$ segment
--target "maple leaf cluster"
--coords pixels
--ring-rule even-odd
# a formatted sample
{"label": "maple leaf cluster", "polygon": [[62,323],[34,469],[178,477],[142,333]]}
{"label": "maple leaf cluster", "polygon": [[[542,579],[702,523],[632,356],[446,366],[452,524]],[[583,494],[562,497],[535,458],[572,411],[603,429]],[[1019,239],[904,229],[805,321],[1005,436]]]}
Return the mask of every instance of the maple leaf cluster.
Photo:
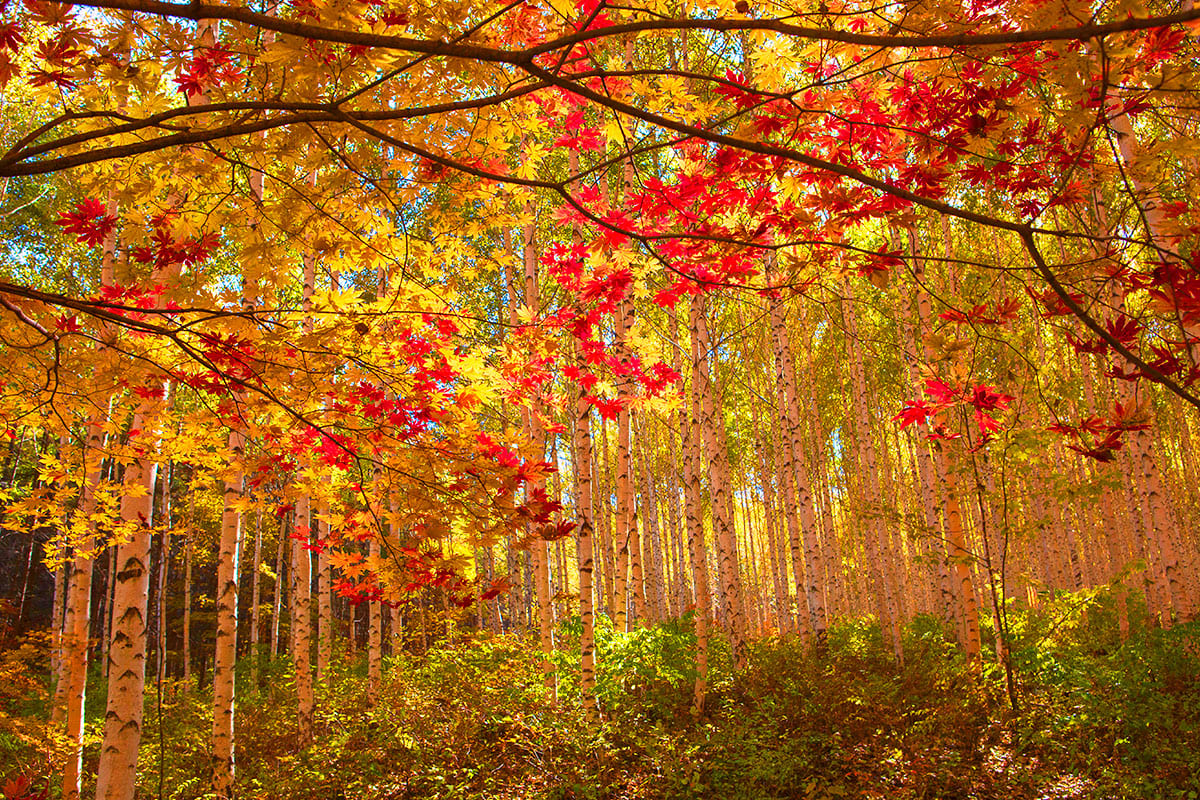
{"label": "maple leaf cluster", "polygon": [[[423,549],[410,545],[393,547],[389,555],[399,570],[399,578],[396,587],[401,593],[410,594],[428,588],[442,588],[451,594],[451,602],[461,606],[468,605],[474,601],[470,594],[471,584],[437,549]],[[403,602],[389,599],[380,576],[367,568],[365,560],[360,553],[342,551],[331,555],[330,561],[340,569],[342,577],[334,584],[334,591],[338,596],[347,598],[354,606],[364,602],[377,602],[390,606],[396,606]]]}
{"label": "maple leaf cluster", "polygon": [[404,26],[408,24],[410,20],[409,15],[407,11],[388,7],[387,0],[356,0],[363,5],[372,8],[377,9],[378,20],[387,26]]}
{"label": "maple leaf cluster", "polygon": [[194,56],[174,79],[179,92],[190,98],[203,94],[211,88],[240,79],[243,73],[234,64],[232,51],[219,47],[204,47]]}
{"label": "maple leaf cluster", "polygon": [[342,470],[349,469],[357,454],[357,445],[348,435],[318,430],[314,427],[307,427],[296,433],[294,437],[293,451],[310,453],[326,466]]}
{"label": "maple leaf cluster", "polygon": [[49,800],[49,780],[42,788],[35,788],[33,780],[27,776],[20,776],[7,780],[2,788],[3,800]]}
{"label": "maple leaf cluster", "polygon": [[151,231],[148,243],[131,248],[130,255],[138,262],[152,266],[156,270],[177,266],[190,267],[208,260],[219,245],[219,237],[214,233],[206,233],[195,236],[177,238],[170,232],[170,224],[173,214],[163,214],[154,218],[151,223]]}
{"label": "maple leaf cluster", "polygon": [[[553,142],[555,147],[563,147],[579,152],[603,150],[606,144],[605,139],[598,128],[585,126],[583,109],[576,109],[570,113],[559,123],[564,131],[563,135]],[[586,202],[586,198],[580,198],[581,202]]]}
{"label": "maple leaf cluster", "polygon": [[1092,415],[1074,425],[1061,421],[1047,427],[1049,431],[1065,435],[1073,440],[1067,447],[1087,457],[1100,462],[1110,462],[1114,460],[1116,451],[1123,446],[1125,435],[1132,431],[1141,431],[1150,429],[1144,409],[1116,402],[1111,413],[1104,416]]}
{"label": "maple leaf cluster", "polygon": [[980,436],[971,449],[975,450],[986,444],[1000,427],[1000,422],[991,414],[1006,409],[1014,397],[998,392],[995,388],[985,384],[955,388],[939,379],[926,379],[924,391],[929,400],[906,401],[904,408],[892,419],[900,423],[902,429],[915,424],[929,424],[931,429],[928,435],[932,439],[952,440],[963,438],[963,434],[951,431],[945,421],[938,421],[938,417],[957,407],[966,406],[972,409],[972,417]]}
{"label": "maple leaf cluster", "polygon": [[[549,275],[575,296],[572,302],[545,316],[541,321],[542,328],[567,330],[577,341],[583,360],[574,364],[563,364],[561,375],[582,388],[585,398],[604,418],[615,419],[623,409],[640,397],[659,396],[680,379],[679,373],[661,361],[647,364],[637,355],[625,352],[619,353],[597,333],[606,316],[619,312],[621,304],[629,299],[634,286],[634,275],[629,268],[602,268],[586,275],[586,248],[580,244],[568,245],[553,242],[543,253],[542,260]],[[610,398],[589,392],[599,381],[598,369],[605,369],[616,378],[625,379],[642,390],[637,395],[630,393],[618,398]]]}
{"label": "maple leaf cluster", "polygon": [[974,325],[1004,325],[1015,321],[1018,317],[1020,306],[1018,299],[1009,297],[998,300],[991,304],[977,304],[966,312],[955,309],[939,314],[940,318],[955,323]]}
{"label": "maple leaf cluster", "polygon": [[79,242],[92,246],[99,246],[115,228],[117,223],[117,218],[115,214],[110,213],[102,201],[92,198],[77,202],[73,210],[62,212],[55,223],[62,228],[64,233],[74,235]]}
{"label": "maple leaf cluster", "polygon": [[[34,0],[26,0],[23,4],[31,22],[39,28],[50,30],[50,35],[38,43],[33,55],[36,66],[28,71],[29,83],[33,86],[53,86],[66,92],[77,87],[76,75],[84,52],[81,45],[90,38],[88,32],[76,24],[72,4]],[[21,71],[14,57],[26,41],[23,25],[17,21],[0,21],[0,88]],[[0,13],[6,12],[8,3],[0,4]]]}

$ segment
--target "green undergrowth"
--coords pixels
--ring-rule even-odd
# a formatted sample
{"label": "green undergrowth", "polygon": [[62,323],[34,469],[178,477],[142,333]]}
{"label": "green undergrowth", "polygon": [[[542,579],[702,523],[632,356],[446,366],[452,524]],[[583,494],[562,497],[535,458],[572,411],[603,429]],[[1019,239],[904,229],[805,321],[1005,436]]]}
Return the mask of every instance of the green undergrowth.
{"label": "green undergrowth", "polygon": [[[1008,609],[1018,706],[1014,712],[993,648],[981,671],[972,670],[936,620],[921,617],[905,629],[903,664],[870,621],[840,620],[820,648],[772,637],[753,644],[745,668],[736,670],[726,642],[713,642],[707,706],[699,716],[692,712],[694,636],[688,620],[617,635],[603,618],[597,625],[599,722],[589,723],[578,701],[578,659],[568,654],[578,639],[578,624],[567,621],[558,632],[563,651],[554,658],[561,697],[555,704],[543,684],[540,655],[530,641],[514,636],[467,636],[423,654],[404,654],[387,661],[377,703],[367,699],[365,665],[342,657],[320,688],[314,745],[296,749],[295,692],[286,663],[269,665],[253,680],[247,663],[240,668],[238,694],[238,797],[277,800],[444,798],[732,798],[1175,798],[1197,800],[1200,788],[1200,625],[1190,622],[1165,631],[1138,627],[1121,643],[1105,596],[1046,598],[1039,611]],[[139,796],[186,799],[206,797],[210,698],[202,691],[184,693],[168,685],[161,710],[149,692]],[[55,749],[30,735],[45,707],[45,692],[28,685],[0,696],[0,780],[55,771]],[[22,674],[39,666],[32,647],[6,661],[8,672]],[[94,765],[99,747],[93,739],[84,762]]]}

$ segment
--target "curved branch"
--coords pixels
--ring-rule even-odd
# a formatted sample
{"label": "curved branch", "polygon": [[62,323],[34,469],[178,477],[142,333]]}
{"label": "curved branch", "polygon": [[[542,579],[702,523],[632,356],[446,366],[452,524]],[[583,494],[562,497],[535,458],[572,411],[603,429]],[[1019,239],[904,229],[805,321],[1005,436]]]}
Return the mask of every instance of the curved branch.
{"label": "curved branch", "polygon": [[1200,9],[1190,9],[1172,14],[1148,17],[1131,17],[1104,24],[1095,23],[1071,28],[1057,28],[987,33],[962,33],[914,35],[856,33],[828,28],[796,26],[777,19],[659,19],[630,22],[572,33],[526,49],[512,50],[476,45],[331,28],[272,16],[241,7],[195,2],[184,4],[162,2],[158,0],[81,0],[75,5],[193,20],[229,20],[278,33],[316,40],[507,64],[527,65],[537,56],[586,42],[620,35],[655,31],[672,32],[693,30],[719,32],[769,31],[811,40],[877,47],[923,48],[989,46],[1047,41],[1081,41],[1120,33],[1159,28],[1200,19]]}
{"label": "curved branch", "polygon": [[[501,93],[481,98],[449,102],[417,107],[368,111],[344,111],[335,104],[310,104],[236,103],[176,109],[121,126],[67,136],[24,152],[10,152],[0,159],[0,178],[53,173],[76,166],[144,154],[170,148],[218,141],[293,125],[345,121],[347,117],[367,121],[393,121],[482,108],[500,104],[547,87],[544,83],[535,81]],[[25,159],[97,139],[151,127],[165,120],[204,113],[251,108],[273,110],[277,108],[295,113],[268,119],[208,129],[192,130],[138,142],[99,148],[71,155],[30,162]]]}
{"label": "curved branch", "polygon": [[1156,368],[1146,362],[1116,338],[1093,318],[1078,302],[1073,299],[1050,269],[1036,245],[1033,236],[1033,231],[1027,229],[1019,232],[1022,241],[1034,262],[1036,272],[1043,278],[1063,304],[1094,333],[1131,364],[1138,368],[1145,376],[1168,389],[1198,409],[1200,409],[1200,398],[1193,394]]}

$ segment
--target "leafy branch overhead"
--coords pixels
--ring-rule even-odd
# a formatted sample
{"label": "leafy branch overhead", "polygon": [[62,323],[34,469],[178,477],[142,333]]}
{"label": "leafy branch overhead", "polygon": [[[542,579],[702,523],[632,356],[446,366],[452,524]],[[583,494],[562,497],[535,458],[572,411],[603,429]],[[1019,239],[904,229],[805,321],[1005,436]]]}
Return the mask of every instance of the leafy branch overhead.
{"label": "leafy branch overhead", "polygon": [[[332,604],[378,620],[438,611],[449,639],[456,621],[501,633],[519,616],[538,636],[547,691],[555,691],[554,614],[578,618],[577,689],[588,720],[599,713],[595,633],[602,612],[619,633],[686,614],[694,637],[693,712],[704,712],[710,637],[727,637],[733,667],[747,664],[749,636],[775,631],[823,646],[836,616],[872,616],[896,658],[904,658],[903,625],[920,613],[941,615],[973,665],[983,659],[988,604],[1010,704],[1019,706],[1005,609],[1057,588],[1118,587],[1126,633],[1131,590],[1160,625],[1194,615],[1194,500],[1172,488],[1193,476],[1200,328],[1196,11],[1191,4],[973,1],[609,3],[602,0],[292,0],[282,3],[11,0],[0,5],[0,426],[10,447],[0,478],[6,525],[72,567],[62,632],[71,752],[81,754],[91,578],[105,556],[114,641],[144,642],[150,566],[170,563],[172,537],[207,543],[213,580],[213,793],[233,796],[233,677],[248,580],[287,575],[299,746],[314,737],[314,671],[328,670]],[[98,794],[121,798],[142,725],[137,644],[116,652]],[[64,770],[64,796],[81,794],[78,756]],[[240,568],[254,521],[254,568]]]}

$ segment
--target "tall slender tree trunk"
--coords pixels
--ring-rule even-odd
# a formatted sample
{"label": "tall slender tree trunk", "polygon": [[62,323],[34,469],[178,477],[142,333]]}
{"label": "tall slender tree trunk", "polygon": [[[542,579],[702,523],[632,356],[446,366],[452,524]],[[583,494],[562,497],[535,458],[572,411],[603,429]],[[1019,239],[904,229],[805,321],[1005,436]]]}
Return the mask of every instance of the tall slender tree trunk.
{"label": "tall slender tree trunk", "polygon": [[[105,418],[92,418],[87,424],[82,449],[82,468],[84,476],[79,505],[75,517],[75,554],[71,565],[64,648],[66,703],[66,734],[69,745],[62,783],[62,800],[78,800],[81,792],[82,762],[89,646],[92,623],[91,608],[96,561],[94,552],[99,545],[95,522],[91,517],[98,510],[97,493],[104,475],[105,423],[112,413],[115,398],[110,396]],[[115,255],[118,243],[118,232],[115,228],[102,241],[100,286],[113,286],[115,278]],[[115,330],[104,328],[102,336],[106,346],[115,342]],[[19,440],[11,452],[14,472],[19,459]],[[111,193],[107,211],[115,213],[118,209]],[[104,667],[107,676],[107,660]]]}
{"label": "tall slender tree trunk", "polygon": [[[527,525],[533,586],[534,609],[542,658],[541,666],[544,684],[552,699],[557,700],[557,683],[551,658],[553,651],[553,613],[551,591],[549,543],[534,531],[531,525]],[[534,207],[532,202],[525,207],[531,221],[522,230],[523,279],[522,288],[522,302],[531,319],[538,313],[541,305],[538,280],[538,252],[535,242]],[[545,433],[540,419],[543,403],[536,398],[521,409],[522,424],[537,461],[544,460],[546,449]],[[545,479],[540,477],[529,483],[528,492],[545,491]],[[510,323],[518,320],[515,303],[509,302]]]}
{"label": "tall slender tree trunk", "polygon": [[237,510],[242,490],[243,477],[240,465],[245,438],[235,430],[229,434],[229,451],[233,472],[224,480],[224,505],[218,549],[216,585],[216,634],[213,669],[212,774],[213,793],[217,798],[232,798],[235,777],[234,732],[235,706],[235,668],[237,652],[238,612],[238,577],[241,542],[241,513]]}
{"label": "tall slender tree trunk", "polygon": [[189,488],[191,510],[190,510],[188,530],[185,535],[184,554],[184,588],[182,638],[182,681],[184,692],[192,691],[191,658],[191,622],[193,574],[193,561],[192,557],[194,526],[194,488]]}
{"label": "tall slender tree trunk", "polygon": [[[779,424],[769,426],[773,440],[771,467],[768,467],[766,442],[759,446],[759,459],[760,483],[762,487],[765,521],[770,542],[770,554],[777,619],[781,631],[792,631],[797,629],[797,616],[792,613],[791,594],[788,587],[788,562],[784,554],[788,549],[785,545],[785,534],[776,515],[779,501],[772,476],[778,476],[782,484],[783,468],[780,463],[783,447]],[[795,575],[795,562],[796,548],[791,548],[792,562],[792,574]],[[756,409],[754,422],[759,426]],[[788,513],[785,502],[784,512],[785,518]],[[801,610],[797,609],[801,617],[805,616]],[[796,581],[794,585],[800,586],[802,582]]]}
{"label": "tall slender tree trunk", "polygon": [[250,567],[252,579],[251,594],[251,613],[249,642],[251,661],[251,686],[258,686],[259,682],[262,655],[261,650],[261,633],[260,629],[261,619],[261,571],[260,566],[262,562],[262,509],[258,508],[255,517],[255,533],[253,555]]}
{"label": "tall slender tree trunk", "polygon": [[[979,664],[981,657],[981,640],[979,622],[978,602],[971,579],[970,566],[973,559],[966,542],[960,509],[956,477],[952,463],[946,463],[943,480],[946,486],[946,539],[955,579],[961,616],[965,630],[964,646],[968,659],[975,664]],[[942,450],[943,459],[949,461],[946,451]]]}
{"label": "tall slender tree trunk", "polygon": [[[296,534],[291,543],[292,590],[290,599],[292,652],[297,692],[297,745],[302,749],[312,745],[315,708],[312,663],[312,623],[311,604],[312,582],[311,544],[312,532],[312,503],[307,487],[301,487],[305,494],[297,499],[295,511]],[[303,258],[302,295],[301,299],[302,329],[310,335],[316,328],[312,312],[312,299],[315,289],[315,257],[310,253]],[[311,177],[315,181],[315,170]]]}
{"label": "tall slender tree trunk", "polygon": [[[676,557],[675,573],[677,577],[676,591],[673,595],[673,615],[682,616],[688,607],[695,603],[691,582],[687,577],[689,563],[684,544],[686,534],[684,517],[687,511],[681,511],[680,500],[680,486],[686,486],[686,467],[681,465],[681,459],[687,461],[687,441],[681,438],[681,448],[674,447],[673,438],[668,432],[667,451],[672,462],[668,480],[667,503],[669,524],[673,543],[672,547]],[[687,419],[688,409],[681,409],[679,416],[682,431]],[[672,330],[674,335],[674,315],[672,314]],[[679,372],[679,364],[675,363],[674,368]]]}
{"label": "tall slender tree trunk", "polygon": [[[576,492],[576,511],[578,518],[577,541],[577,555],[579,579],[579,601],[581,624],[580,646],[581,650],[581,674],[580,681],[581,701],[589,722],[595,722],[598,718],[595,696],[594,606],[593,601],[593,508],[592,485],[592,449],[590,427],[590,406],[581,387],[576,402],[573,439],[573,449]],[[583,352],[576,344],[576,362],[581,365],[585,362]]]}
{"label": "tall slender tree trunk", "polygon": [[291,541],[291,590],[289,603],[292,652],[297,693],[297,721],[298,727],[297,744],[301,749],[312,745],[315,704],[311,663],[311,553],[309,549],[311,537],[311,511],[310,500],[307,495],[302,495],[296,501],[295,518],[296,531]]}
{"label": "tall slender tree trunk", "polygon": [[275,563],[275,578],[270,645],[270,655],[272,662],[278,657],[280,636],[280,626],[285,597],[284,586],[284,574],[287,564],[285,557],[285,545],[290,541],[289,534],[291,523],[289,519],[289,512],[282,512],[280,516],[280,528],[277,541]]}
{"label": "tall slender tree trunk", "polygon": [[[613,619],[615,631],[626,631],[630,629],[628,618],[631,598],[629,588],[636,529],[633,512],[632,467],[630,444],[630,422],[628,378],[622,375],[618,380],[618,398],[622,403],[617,419],[615,479],[616,487],[616,508],[614,532],[616,560]],[[616,318],[616,344],[619,360],[627,364],[629,357],[627,338],[634,310],[628,297],[621,301]]]}
{"label": "tall slender tree trunk", "polygon": [[[125,469],[121,514],[122,523],[130,528],[129,539],[116,547],[117,569],[113,575],[112,636],[109,648],[109,681],[104,732],[97,778],[96,800],[133,800],[135,787],[137,762],[143,722],[151,536],[148,522],[151,518],[155,468],[149,452],[155,447],[148,432],[143,432],[144,449]],[[130,430],[143,431],[146,410],[140,407],[133,417]]]}
{"label": "tall slender tree trunk", "polygon": [[699,399],[698,439],[702,440],[708,457],[714,534],[718,557],[718,572],[724,599],[731,645],[736,661],[742,665],[745,657],[745,622],[736,537],[730,490],[728,454],[725,445],[725,432],[719,396],[713,384],[710,363],[712,346],[708,328],[705,295],[695,295],[690,303],[689,318],[692,345],[693,387]]}
{"label": "tall slender tree trunk", "polygon": [[[575,483],[575,500],[578,523],[576,543],[581,630],[580,637],[581,661],[580,688],[582,705],[589,724],[597,724],[599,717],[595,693],[594,593],[593,589],[594,545],[593,450],[592,444],[590,403],[585,399],[586,391],[581,385],[576,394],[572,433],[572,455]],[[575,338],[572,343],[576,366],[583,369],[586,364],[586,358],[581,342]],[[573,176],[579,171],[578,154],[573,150],[568,153],[568,170]],[[577,245],[582,241],[578,227],[572,228],[572,242]]]}
{"label": "tall slender tree trunk", "polygon": [[[945,561],[938,554],[945,551],[938,543],[941,532],[938,516],[933,462],[928,443],[923,439],[918,439],[909,432],[906,436],[917,472],[916,500],[920,508],[920,526],[917,547],[930,565],[920,570],[927,600],[923,601],[927,611],[936,607],[944,620],[949,621],[952,610],[949,576]],[[922,389],[918,364],[928,356],[923,342],[925,321],[929,312],[928,299],[922,286],[924,259],[919,257],[917,231],[910,226],[906,231],[908,253],[916,291],[920,305],[920,312],[915,312],[908,287],[900,288],[900,311],[906,336],[905,353],[907,383],[911,393],[916,397]],[[930,592],[930,586],[937,588]]]}
{"label": "tall slender tree trunk", "polygon": [[645,527],[645,537],[651,551],[650,570],[646,580],[649,586],[648,611],[649,621],[657,623],[666,619],[666,561],[663,550],[663,540],[659,530],[658,503],[657,496],[648,466],[647,447],[643,424],[643,446],[638,449],[640,457],[640,473],[643,485],[642,494],[642,517]]}
{"label": "tall slender tree trunk", "polygon": [[781,421],[785,427],[781,445],[784,503],[792,554],[793,573],[798,596],[803,595],[808,611],[808,625],[818,641],[823,640],[827,626],[827,618],[821,580],[823,571],[822,554],[817,534],[817,525],[803,445],[795,365],[783,307],[779,299],[768,300],[771,323]]}
{"label": "tall slender tree trunk", "polygon": [[752,614],[755,637],[762,637],[765,628],[763,593],[764,588],[760,566],[762,562],[759,546],[756,541],[756,517],[751,508],[749,490],[742,493],[740,504],[743,518],[744,542],[739,542],[739,553],[745,553],[744,560],[752,589],[748,596],[752,611],[747,613],[748,621]]}
{"label": "tall slender tree trunk", "polygon": [[[317,682],[328,681],[332,652],[333,630],[332,601],[332,570],[327,547],[321,546],[317,552],[317,647],[316,678]],[[321,500],[317,517],[317,536],[322,545],[328,540],[330,535],[329,518],[330,509],[327,501]]]}
{"label": "tall slender tree trunk", "polygon": [[[235,421],[229,430],[227,444],[231,471],[224,478],[224,500],[216,572],[216,630],[213,667],[212,746],[211,752],[213,793],[218,798],[232,799],[234,793],[235,765],[234,745],[235,689],[239,604],[238,587],[241,550],[242,517],[239,507],[243,489],[242,456],[245,446],[245,435]],[[258,293],[252,270],[243,270],[241,309],[252,320]],[[214,47],[217,26],[212,20],[197,20],[198,39],[204,48]],[[264,197],[264,174],[257,170],[251,172],[250,189],[260,207]],[[234,404],[244,400],[244,391],[234,394]],[[202,92],[197,101],[207,105],[207,95]],[[255,235],[262,234],[255,225]]]}
{"label": "tall slender tree trunk", "polygon": [[[368,671],[367,692],[370,703],[374,704],[378,701],[382,678],[382,604],[373,600],[367,603],[369,616],[368,625]],[[378,540],[373,537],[369,543],[369,552],[373,561],[378,561],[381,557],[382,550]]]}
{"label": "tall slender tree trunk", "polygon": [[783,497],[783,508],[790,554],[793,579],[795,581],[797,616],[800,622],[800,630],[805,637],[816,633],[815,618],[811,601],[806,592],[811,583],[806,576],[802,545],[801,526],[797,511],[801,504],[796,501],[798,487],[806,492],[805,486],[796,486],[794,449],[790,442],[791,434],[786,416],[786,400],[782,396],[779,401],[783,411],[776,419],[776,439],[781,462],[779,471],[780,487]]}
{"label": "tall slender tree trunk", "polygon": [[703,711],[707,693],[711,601],[708,576],[708,562],[703,521],[703,508],[700,482],[701,454],[699,423],[701,402],[693,382],[689,410],[680,412],[684,469],[685,516],[695,592],[694,621],[697,640],[696,661],[697,676],[693,694],[693,714],[698,715]]}
{"label": "tall slender tree trunk", "polygon": [[[553,652],[553,612],[551,596],[549,543],[543,538],[535,533],[531,543],[531,556],[539,645],[543,655],[542,662],[543,682],[553,700],[557,700],[557,685],[553,662],[550,657]],[[543,486],[545,481],[541,481],[534,486]]]}
{"label": "tall slender tree trunk", "polygon": [[50,662],[50,675],[55,689],[51,709],[51,722],[55,725],[61,725],[65,718],[65,685],[63,663],[64,610],[66,601],[68,571],[66,562],[60,561],[53,571],[53,596],[50,626],[51,639]]}
{"label": "tall slender tree trunk", "polygon": [[171,547],[171,534],[174,524],[172,498],[172,486],[174,475],[174,463],[170,462],[161,482],[162,492],[160,499],[160,523],[161,529],[159,567],[157,578],[156,639],[156,679],[161,699],[161,690],[166,678],[167,642],[167,606],[165,597],[170,575]]}
{"label": "tall slender tree trunk", "polygon": [[821,516],[823,545],[822,560],[826,567],[826,579],[828,603],[828,616],[833,617],[839,610],[843,613],[848,613],[849,609],[847,598],[849,591],[841,542],[837,528],[837,521],[833,508],[830,469],[823,457],[822,439],[818,438],[814,450],[818,457],[814,461],[818,475],[817,501]]}
{"label": "tall slender tree trunk", "polygon": [[595,447],[600,452],[593,460],[593,484],[597,497],[595,517],[599,538],[600,550],[599,554],[600,574],[598,585],[603,594],[603,609],[615,623],[617,606],[616,560],[613,535],[613,515],[610,501],[612,493],[610,478],[612,474],[607,420],[600,416],[598,430],[598,442]]}
{"label": "tall slender tree trunk", "polygon": [[70,568],[63,650],[66,733],[69,747],[63,773],[62,796],[65,800],[76,800],[80,797],[88,662],[88,641],[90,632],[93,574],[95,565],[93,553],[97,543],[92,515],[96,509],[96,494],[100,481],[104,436],[101,422],[97,419],[87,426],[82,459],[85,478],[80,502],[75,515],[75,553]]}

